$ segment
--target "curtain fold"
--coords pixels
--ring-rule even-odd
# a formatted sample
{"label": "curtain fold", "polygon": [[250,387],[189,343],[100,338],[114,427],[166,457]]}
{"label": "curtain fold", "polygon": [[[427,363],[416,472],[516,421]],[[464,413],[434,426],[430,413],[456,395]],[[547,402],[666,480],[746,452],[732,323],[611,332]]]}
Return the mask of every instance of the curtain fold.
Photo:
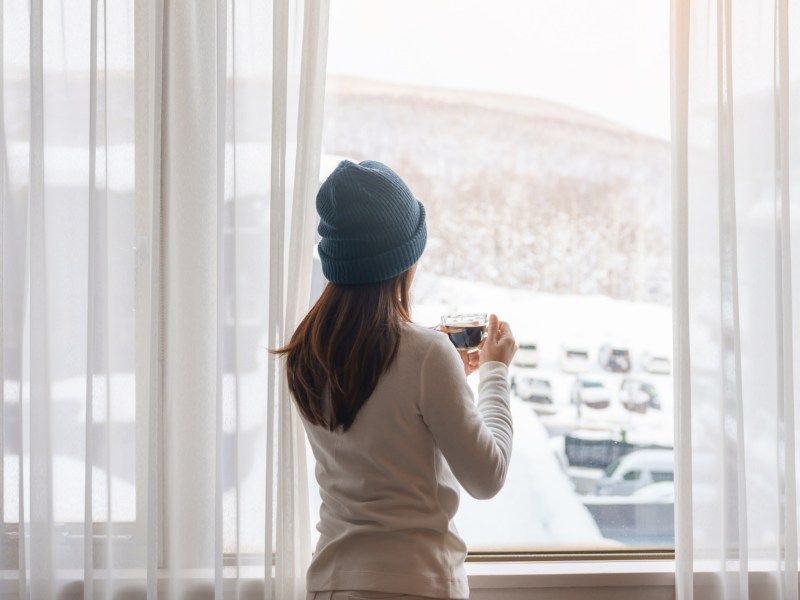
{"label": "curtain fold", "polygon": [[692,549],[693,537],[692,453],[680,449],[691,448],[692,402],[677,400],[691,398],[691,352],[689,342],[689,307],[688,284],[689,265],[688,250],[688,129],[689,7],[688,2],[673,0],[671,4],[670,44],[671,50],[671,152],[672,238],[673,330],[674,341],[673,350],[675,368],[673,374],[675,422],[674,430],[675,462],[675,496],[674,511],[675,525],[676,597],[690,598],[693,587]]}
{"label": "curtain fold", "polygon": [[223,597],[305,598],[305,571],[311,556],[304,432],[293,410],[280,366],[267,352],[282,345],[308,307],[314,237],[314,196],[318,183],[329,3],[309,0],[218,0],[212,3],[91,0],[80,5],[22,0],[1,0],[0,5],[0,181],[2,385],[2,428],[0,568],[18,572],[17,596],[34,598]]}
{"label": "curtain fold", "polygon": [[798,358],[793,349],[800,337],[794,314],[800,286],[797,253],[800,168],[792,158],[800,132],[800,69],[790,55],[800,42],[789,21],[800,9],[797,0],[777,0],[767,3],[754,0],[672,1],[672,92],[674,247],[673,253],[676,377],[676,585],[678,598],[798,598],[796,439],[799,430],[794,408],[798,392]]}

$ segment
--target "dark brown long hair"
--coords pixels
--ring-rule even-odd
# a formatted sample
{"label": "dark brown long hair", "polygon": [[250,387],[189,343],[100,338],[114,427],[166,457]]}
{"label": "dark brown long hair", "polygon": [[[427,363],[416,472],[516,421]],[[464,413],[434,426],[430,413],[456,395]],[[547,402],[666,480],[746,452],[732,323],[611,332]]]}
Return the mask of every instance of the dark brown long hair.
{"label": "dark brown long hair", "polygon": [[[318,300],[297,328],[288,344],[272,353],[286,356],[286,371],[289,389],[302,415],[310,422],[333,431],[340,428],[345,431],[352,425],[358,412],[373,392],[381,375],[389,368],[397,353],[402,322],[410,321],[409,292],[413,272],[409,270],[391,279],[378,283],[353,286],[345,286],[328,283]],[[324,394],[327,388],[330,398],[330,411],[324,409]]]}

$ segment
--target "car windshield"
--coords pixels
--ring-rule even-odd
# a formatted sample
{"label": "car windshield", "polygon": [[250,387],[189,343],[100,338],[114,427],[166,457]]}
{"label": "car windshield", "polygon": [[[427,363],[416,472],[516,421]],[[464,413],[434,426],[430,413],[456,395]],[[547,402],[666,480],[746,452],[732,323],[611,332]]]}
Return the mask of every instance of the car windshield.
{"label": "car windshield", "polygon": [[601,382],[591,381],[583,381],[582,384],[584,388],[600,388],[604,386]]}
{"label": "car windshield", "polygon": [[615,471],[619,466],[622,457],[615,460],[608,465],[605,470],[605,474],[607,477],[611,477]]}
{"label": "car windshield", "polygon": [[588,356],[589,355],[585,352],[579,351],[567,351],[567,357],[572,358],[587,358]]}
{"label": "car windshield", "polygon": [[626,356],[628,355],[628,351],[627,350],[623,350],[617,349],[612,352],[614,356]]}

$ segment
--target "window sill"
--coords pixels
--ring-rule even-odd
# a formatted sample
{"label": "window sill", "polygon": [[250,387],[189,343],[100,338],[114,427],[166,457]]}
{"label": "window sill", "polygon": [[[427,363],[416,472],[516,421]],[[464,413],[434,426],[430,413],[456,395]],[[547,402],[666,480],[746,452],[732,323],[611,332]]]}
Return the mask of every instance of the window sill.
{"label": "window sill", "polygon": [[667,586],[674,587],[675,579],[675,565],[673,560],[583,560],[581,561],[549,561],[467,562],[466,567],[471,589],[531,589],[569,587],[658,587]]}
{"label": "window sill", "polygon": [[[605,597],[612,597],[616,600],[650,600],[675,598],[675,560],[597,560],[574,561],[535,560],[468,562],[466,568],[471,590],[471,600],[519,600],[531,598],[531,591],[549,589],[548,598],[572,600],[597,597],[598,591]],[[239,569],[238,586],[235,567],[224,567],[224,592],[226,596],[238,589],[242,600],[263,599],[263,567],[244,566]],[[767,597],[774,586],[774,577],[768,565],[763,565],[763,570],[751,564],[750,583],[751,597]],[[182,578],[184,585],[196,592],[206,589],[212,595],[214,590],[214,571],[207,569],[196,569],[185,572]],[[59,596],[62,600],[83,600],[82,571],[61,572],[61,584],[67,584]],[[18,596],[18,572],[9,570],[0,571],[0,598]],[[116,586],[132,584],[132,588],[145,582],[145,573],[139,570],[119,571]],[[694,575],[695,589],[719,587],[719,578],[716,572],[699,572]],[[168,593],[169,575],[166,571],[160,571],[159,593]],[[95,584],[95,591],[101,594],[105,581],[103,572],[99,572]]]}
{"label": "window sill", "polygon": [[[659,586],[674,591],[674,560],[610,561],[592,560],[588,561],[509,561],[467,562],[466,567],[473,598],[489,599],[517,598],[514,591],[554,588],[628,588],[640,590],[643,595],[633,594],[630,598],[647,597],[647,591]],[[255,566],[244,566],[239,569],[239,586],[242,600],[263,598],[263,568]],[[214,576],[213,570],[197,569],[185,572],[184,583],[196,590],[206,586],[213,594]],[[61,573],[70,590],[60,598],[82,600],[82,572],[73,571]],[[0,575],[0,597],[9,597],[17,595],[18,572],[8,570]],[[117,584],[124,584],[125,580],[135,585],[143,583],[146,573],[136,570],[122,570],[118,575]],[[224,567],[225,582],[224,589],[233,592],[236,586],[236,568]],[[159,591],[168,592],[168,573],[164,571],[160,572]],[[104,586],[104,573],[100,572],[95,584],[96,588]]]}

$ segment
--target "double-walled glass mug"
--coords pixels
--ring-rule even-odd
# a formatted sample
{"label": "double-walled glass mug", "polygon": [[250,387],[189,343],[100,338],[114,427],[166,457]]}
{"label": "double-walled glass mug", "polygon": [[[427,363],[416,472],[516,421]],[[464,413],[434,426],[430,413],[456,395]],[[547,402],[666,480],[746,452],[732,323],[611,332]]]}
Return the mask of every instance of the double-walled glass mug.
{"label": "double-walled glass mug", "polygon": [[457,349],[469,352],[477,351],[480,344],[486,336],[486,330],[488,323],[488,317],[486,313],[462,313],[442,316],[439,330],[447,334],[451,341]]}

